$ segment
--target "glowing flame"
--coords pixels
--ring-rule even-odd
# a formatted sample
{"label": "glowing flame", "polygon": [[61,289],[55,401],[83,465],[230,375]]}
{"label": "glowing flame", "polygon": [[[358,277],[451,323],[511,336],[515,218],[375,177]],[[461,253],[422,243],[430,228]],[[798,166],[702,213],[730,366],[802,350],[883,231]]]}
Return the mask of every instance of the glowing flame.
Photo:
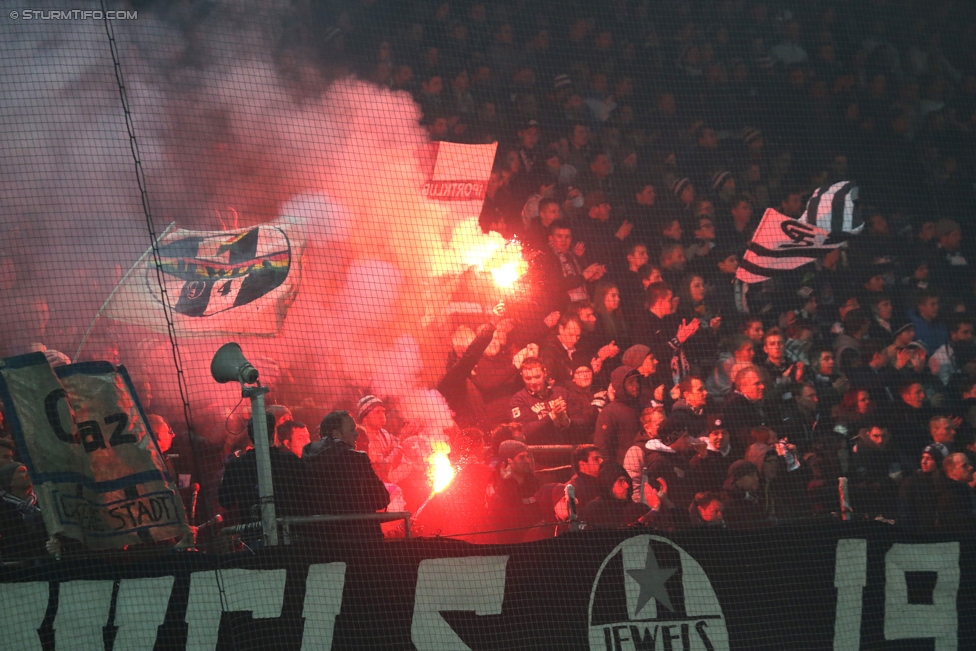
{"label": "glowing flame", "polygon": [[511,287],[527,270],[527,264],[522,257],[522,251],[520,242],[515,241],[506,245],[504,249],[490,259],[485,266],[486,270],[490,272],[495,283],[501,288],[506,289]]}
{"label": "glowing flame", "polygon": [[[516,240],[508,242],[497,233],[493,232],[486,234],[482,233],[477,218],[460,223],[453,231],[450,245],[450,249],[458,261],[466,267],[474,267],[480,271],[488,272],[497,286],[502,289],[509,289],[528,270],[528,266],[522,256],[522,244]],[[435,273],[443,273],[451,270],[451,265],[446,260],[442,263],[435,262]]]}
{"label": "glowing flame", "polygon": [[450,445],[444,441],[432,441],[432,454],[427,458],[428,466],[428,478],[431,485],[433,494],[440,493],[449,487],[455,477],[456,472],[448,457],[450,450]]}

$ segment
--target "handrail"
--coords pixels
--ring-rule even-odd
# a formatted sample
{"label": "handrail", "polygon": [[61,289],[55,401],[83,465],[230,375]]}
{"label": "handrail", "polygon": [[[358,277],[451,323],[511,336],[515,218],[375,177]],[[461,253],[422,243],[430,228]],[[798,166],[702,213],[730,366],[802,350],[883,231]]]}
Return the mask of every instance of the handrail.
{"label": "handrail", "polygon": [[[411,538],[411,532],[410,519],[413,515],[409,512],[402,511],[400,512],[386,512],[359,514],[333,515],[292,516],[277,518],[278,524],[282,526],[285,544],[290,544],[290,526],[296,524],[338,522],[361,521],[376,521],[383,522],[404,520],[405,538]],[[252,532],[261,532],[261,522],[253,522],[224,528],[219,532],[223,535],[237,535]]]}

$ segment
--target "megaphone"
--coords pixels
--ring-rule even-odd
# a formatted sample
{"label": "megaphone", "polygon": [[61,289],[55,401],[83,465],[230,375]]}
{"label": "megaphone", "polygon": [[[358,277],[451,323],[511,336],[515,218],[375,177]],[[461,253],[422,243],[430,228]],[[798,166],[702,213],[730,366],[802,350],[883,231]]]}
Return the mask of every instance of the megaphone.
{"label": "megaphone", "polygon": [[257,382],[259,374],[257,369],[244,357],[239,344],[232,342],[224,345],[217,351],[212,360],[210,369],[213,379],[219,383],[238,382],[249,384]]}

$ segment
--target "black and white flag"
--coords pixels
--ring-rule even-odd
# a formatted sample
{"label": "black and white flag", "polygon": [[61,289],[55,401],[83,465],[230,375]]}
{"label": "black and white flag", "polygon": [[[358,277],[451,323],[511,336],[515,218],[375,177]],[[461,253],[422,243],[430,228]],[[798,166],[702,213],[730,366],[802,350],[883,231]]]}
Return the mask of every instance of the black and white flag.
{"label": "black and white flag", "polygon": [[801,220],[793,219],[770,208],[765,213],[741,261],[736,276],[740,281],[747,283],[759,283],[779,274],[790,272],[821,257],[830,251],[844,245],[840,242],[831,244],[825,243],[832,233],[824,229]]}
{"label": "black and white flag", "polygon": [[846,233],[857,234],[863,229],[863,217],[855,204],[858,199],[858,186],[851,181],[842,181],[833,184],[820,187],[812,195],[808,202],[801,219],[807,223],[834,234]]}

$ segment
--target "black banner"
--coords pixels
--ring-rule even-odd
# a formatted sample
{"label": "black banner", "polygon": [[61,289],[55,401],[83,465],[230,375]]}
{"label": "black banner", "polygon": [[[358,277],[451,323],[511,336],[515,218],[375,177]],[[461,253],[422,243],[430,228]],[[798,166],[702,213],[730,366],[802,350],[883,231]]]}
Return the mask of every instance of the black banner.
{"label": "black banner", "polygon": [[148,562],[116,556],[0,570],[0,615],[5,647],[23,649],[457,649],[727,650],[734,649],[976,649],[976,565],[974,541],[909,537],[885,524],[818,522],[757,532],[689,531],[665,538],[649,530],[571,533],[549,541],[513,546],[479,546],[450,540],[426,539],[344,546],[341,550],[292,546],[228,557],[176,552]]}

